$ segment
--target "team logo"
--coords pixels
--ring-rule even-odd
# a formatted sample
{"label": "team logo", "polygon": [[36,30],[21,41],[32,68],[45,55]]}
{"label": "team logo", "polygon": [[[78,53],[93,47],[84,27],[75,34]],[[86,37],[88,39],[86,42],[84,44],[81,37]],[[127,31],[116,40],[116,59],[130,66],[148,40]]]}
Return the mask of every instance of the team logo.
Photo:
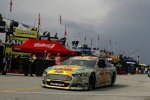
{"label": "team logo", "polygon": [[50,48],[54,48],[55,44],[50,44],[40,43],[36,43],[35,42],[34,47],[43,47]]}

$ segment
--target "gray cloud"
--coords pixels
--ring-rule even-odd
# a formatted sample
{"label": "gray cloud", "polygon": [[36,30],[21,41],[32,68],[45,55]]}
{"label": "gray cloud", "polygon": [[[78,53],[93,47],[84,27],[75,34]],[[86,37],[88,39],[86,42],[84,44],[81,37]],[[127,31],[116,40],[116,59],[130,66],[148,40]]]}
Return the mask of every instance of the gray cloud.
{"label": "gray cloud", "polygon": [[[78,39],[80,34],[81,43],[83,40],[84,34],[86,34],[88,44],[91,37],[93,38],[93,42],[96,46],[96,40],[99,33],[100,39],[99,47],[103,49],[108,49],[108,42],[110,37],[113,42],[115,41],[117,42],[116,49],[116,53],[120,53],[120,51],[124,51],[129,57],[129,52],[134,51],[140,50],[139,54],[141,63],[145,63],[149,64],[150,55],[149,51],[150,49],[149,45],[150,39],[149,40],[150,34],[150,19],[149,21],[150,15],[149,11],[150,7],[150,1],[148,0],[92,0],[43,0],[13,0],[13,9],[12,13],[8,13],[9,7],[8,0],[0,0],[0,12],[3,16],[10,17],[18,21],[31,25],[37,24],[37,20],[39,12],[41,15],[41,29],[49,31],[53,34],[58,32],[61,37],[64,31],[64,26],[66,25],[68,33],[68,42],[71,42],[71,40]],[[62,16],[63,25],[59,25],[59,17],[60,13]],[[136,51],[136,56],[138,55]],[[113,51],[113,44],[112,49]]]}

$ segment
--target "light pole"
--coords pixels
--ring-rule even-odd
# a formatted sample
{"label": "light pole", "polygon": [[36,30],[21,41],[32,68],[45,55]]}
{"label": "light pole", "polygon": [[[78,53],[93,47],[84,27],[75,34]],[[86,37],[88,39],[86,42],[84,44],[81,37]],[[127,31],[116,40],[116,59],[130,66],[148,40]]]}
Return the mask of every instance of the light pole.
{"label": "light pole", "polygon": [[139,63],[139,56],[137,56],[138,60],[138,65]]}

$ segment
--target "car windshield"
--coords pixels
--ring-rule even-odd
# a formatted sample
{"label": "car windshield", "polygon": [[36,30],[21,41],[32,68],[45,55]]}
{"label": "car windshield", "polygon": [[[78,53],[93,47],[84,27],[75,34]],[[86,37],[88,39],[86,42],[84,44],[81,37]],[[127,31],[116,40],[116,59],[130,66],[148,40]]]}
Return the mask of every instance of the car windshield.
{"label": "car windshield", "polygon": [[92,60],[80,59],[70,59],[66,60],[60,64],[65,65],[75,65],[82,66],[91,67],[95,67],[96,64],[96,60]]}

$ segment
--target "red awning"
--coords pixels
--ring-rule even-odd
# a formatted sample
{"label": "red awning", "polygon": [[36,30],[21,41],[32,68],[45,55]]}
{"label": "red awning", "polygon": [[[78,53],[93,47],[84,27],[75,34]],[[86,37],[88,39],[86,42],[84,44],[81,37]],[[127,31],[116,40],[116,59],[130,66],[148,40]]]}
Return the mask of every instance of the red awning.
{"label": "red awning", "polygon": [[22,44],[18,46],[13,47],[13,51],[25,52],[36,53],[46,53],[44,52],[54,54],[60,53],[63,54],[71,54],[71,55],[75,54],[75,52],[70,50],[66,48],[58,42],[54,41],[40,40],[33,39],[29,39]]}

